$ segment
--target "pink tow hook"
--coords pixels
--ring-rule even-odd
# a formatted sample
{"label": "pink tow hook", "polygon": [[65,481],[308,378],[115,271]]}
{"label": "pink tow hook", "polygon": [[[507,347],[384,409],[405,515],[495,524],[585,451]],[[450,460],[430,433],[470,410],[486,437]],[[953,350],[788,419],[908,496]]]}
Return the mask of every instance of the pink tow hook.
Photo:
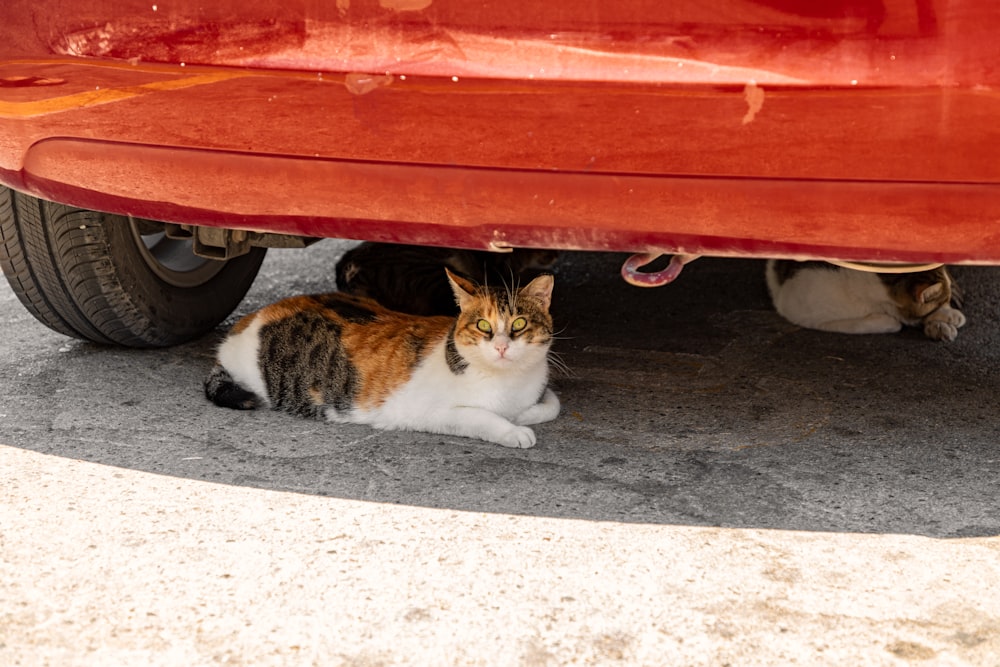
{"label": "pink tow hook", "polygon": [[622,265],[621,274],[624,280],[630,284],[639,287],[658,287],[672,282],[678,277],[686,264],[698,259],[701,255],[685,254],[679,254],[672,256],[669,265],[661,271],[648,273],[639,271],[638,269],[658,259],[661,255],[656,253],[640,253],[632,256]]}

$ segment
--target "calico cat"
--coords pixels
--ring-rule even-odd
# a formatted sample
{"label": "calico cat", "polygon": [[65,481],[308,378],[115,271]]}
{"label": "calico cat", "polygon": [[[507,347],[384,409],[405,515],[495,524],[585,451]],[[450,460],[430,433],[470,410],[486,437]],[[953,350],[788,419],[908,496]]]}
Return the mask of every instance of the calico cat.
{"label": "calico cat", "polygon": [[365,242],[346,252],[336,266],[336,280],[339,291],[373,299],[391,310],[418,315],[454,315],[458,312],[455,299],[443,269],[448,268],[452,273],[464,276],[479,284],[515,284],[530,279],[551,268],[557,257],[557,251],[529,249],[515,249],[509,253],[497,253],[481,251],[384,243]]}
{"label": "calico cat", "polygon": [[554,277],[544,273],[516,291],[497,286],[479,286],[445,269],[441,270],[461,311],[458,316],[415,316],[389,310],[371,299],[338,293],[294,297],[277,302],[239,320],[219,347],[216,364],[205,382],[205,395],[219,406],[249,410],[262,406],[335,422],[368,424],[379,429],[411,430],[478,438],[513,448],[529,448],[537,442],[530,425],[550,421],[559,414],[560,402],[548,385],[548,357],[553,331],[549,310]]}
{"label": "calico cat", "polygon": [[956,289],[945,267],[920,272],[899,274],[871,273],[838,267],[824,262],[811,261],[769,260],[766,267],[766,279],[775,309],[786,319],[800,326],[827,331],[857,334],[890,333],[899,331],[904,326],[922,326],[926,336],[935,340],[954,340],[958,329],[966,323],[966,318],[952,303],[957,298]]}

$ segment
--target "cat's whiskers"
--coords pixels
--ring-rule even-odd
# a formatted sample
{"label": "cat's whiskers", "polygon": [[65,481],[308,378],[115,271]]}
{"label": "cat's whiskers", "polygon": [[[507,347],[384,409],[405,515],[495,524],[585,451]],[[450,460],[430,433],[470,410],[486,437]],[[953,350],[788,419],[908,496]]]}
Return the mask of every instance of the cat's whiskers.
{"label": "cat's whiskers", "polygon": [[565,332],[566,328],[565,327],[558,330],[559,331],[553,331],[550,335],[551,340],[572,340],[576,337],[568,336],[561,336],[561,334]]}
{"label": "cat's whiskers", "polygon": [[507,303],[513,305],[515,301],[515,294],[520,290],[519,279],[515,285],[515,278],[511,269],[511,282],[503,281],[503,286],[506,292],[507,299]]}
{"label": "cat's whiskers", "polygon": [[560,354],[550,350],[547,357],[551,369],[558,375],[569,378],[576,378],[575,373],[571,370],[569,366],[562,358]]}

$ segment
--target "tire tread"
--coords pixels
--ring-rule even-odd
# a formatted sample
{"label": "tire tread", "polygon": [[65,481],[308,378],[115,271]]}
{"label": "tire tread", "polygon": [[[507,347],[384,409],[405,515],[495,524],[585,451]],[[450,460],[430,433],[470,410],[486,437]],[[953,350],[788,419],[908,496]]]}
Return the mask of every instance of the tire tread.
{"label": "tire tread", "polygon": [[[194,324],[175,325],[176,318],[184,318],[184,306],[175,306],[153,285],[160,284],[139,258],[131,240],[122,236],[126,218],[41,200],[0,186],[0,265],[18,299],[42,323],[61,334],[101,343],[139,347],[162,346],[183,342],[217,324],[238,304],[260,266],[265,251],[256,248],[249,256],[230,261],[202,290],[185,298],[189,304],[197,294],[211,300]],[[131,283],[136,280],[147,286],[145,290]]]}

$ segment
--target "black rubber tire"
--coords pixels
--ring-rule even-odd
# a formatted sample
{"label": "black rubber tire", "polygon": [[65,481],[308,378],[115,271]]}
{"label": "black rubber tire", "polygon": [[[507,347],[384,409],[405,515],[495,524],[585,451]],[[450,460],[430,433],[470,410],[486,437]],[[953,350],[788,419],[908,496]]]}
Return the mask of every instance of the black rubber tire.
{"label": "black rubber tire", "polygon": [[168,280],[170,272],[160,268],[145,247],[135,221],[127,217],[86,210],[49,202],[0,187],[0,267],[22,303],[43,324],[66,335],[99,343],[138,347],[163,347],[188,341],[211,331],[236,308],[255,278],[266,250],[254,248],[249,254],[216,264],[200,263],[198,270],[174,273],[180,280]]}

